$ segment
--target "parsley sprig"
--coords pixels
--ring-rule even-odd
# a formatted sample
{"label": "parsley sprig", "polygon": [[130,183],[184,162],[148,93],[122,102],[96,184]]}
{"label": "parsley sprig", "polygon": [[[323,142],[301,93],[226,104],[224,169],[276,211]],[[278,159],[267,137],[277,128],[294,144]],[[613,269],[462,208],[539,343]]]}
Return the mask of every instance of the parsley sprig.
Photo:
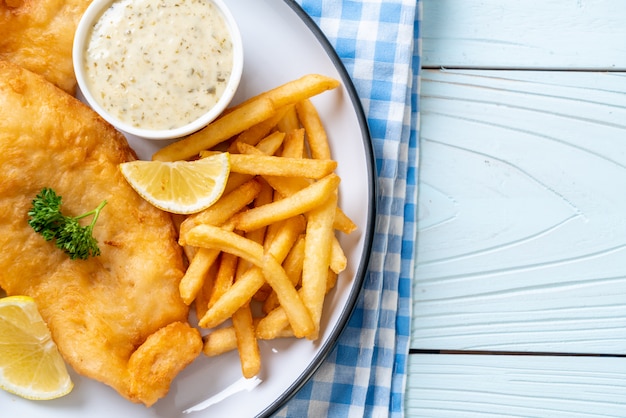
{"label": "parsley sprig", "polygon": [[[56,194],[55,190],[45,187],[32,202],[32,206],[28,213],[30,218],[28,223],[35,231],[41,234],[46,241],[56,239],[56,246],[70,256],[71,259],[86,259],[92,256],[100,256],[100,250],[97,241],[93,236],[93,229],[102,209],[108,201],[102,201],[98,207],[81,215],[74,217],[65,216],[61,212],[62,197]],[[93,216],[91,223],[85,226],[80,225],[79,220],[89,216]]]}

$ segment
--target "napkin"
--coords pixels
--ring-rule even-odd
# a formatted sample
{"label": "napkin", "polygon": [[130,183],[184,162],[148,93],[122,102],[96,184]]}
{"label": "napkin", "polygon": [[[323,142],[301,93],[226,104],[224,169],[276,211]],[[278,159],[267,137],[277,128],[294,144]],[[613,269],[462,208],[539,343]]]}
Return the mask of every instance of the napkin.
{"label": "napkin", "polygon": [[414,247],[416,236],[417,177],[418,149],[421,0],[376,0],[362,1],[328,0],[295,0],[320,28],[334,47],[350,75],[362,103],[369,124],[377,166],[377,179],[379,188],[377,223],[370,263],[359,299],[347,326],[326,359],[310,380],[276,413],[278,417],[404,417],[404,396],[410,329],[412,280],[414,272]]}

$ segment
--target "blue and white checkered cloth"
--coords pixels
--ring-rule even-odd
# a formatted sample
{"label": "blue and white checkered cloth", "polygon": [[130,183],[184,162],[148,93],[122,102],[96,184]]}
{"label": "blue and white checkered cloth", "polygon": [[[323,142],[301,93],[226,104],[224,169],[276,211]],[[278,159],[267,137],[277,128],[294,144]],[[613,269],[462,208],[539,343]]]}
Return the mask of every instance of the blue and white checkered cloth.
{"label": "blue and white checkered cloth", "polygon": [[352,317],[331,353],[309,382],[275,415],[283,417],[404,417],[404,396],[411,316],[411,293],[414,264],[413,258],[416,229],[417,178],[419,113],[418,108],[421,40],[420,36],[421,0],[296,0],[319,26],[341,58],[356,87],[369,123],[377,165],[379,187],[377,224],[370,264],[361,294]]}

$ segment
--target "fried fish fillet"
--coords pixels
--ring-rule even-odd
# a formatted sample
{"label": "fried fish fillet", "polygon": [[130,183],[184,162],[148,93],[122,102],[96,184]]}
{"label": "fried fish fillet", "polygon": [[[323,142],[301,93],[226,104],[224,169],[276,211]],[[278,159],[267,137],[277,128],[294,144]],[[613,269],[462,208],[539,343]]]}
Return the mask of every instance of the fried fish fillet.
{"label": "fried fish fillet", "polygon": [[49,81],[71,94],[75,94],[76,84],[72,62],[72,47],[74,35],[79,20],[92,0],[0,0],[0,59],[12,62],[43,76]]}
{"label": "fried fish fillet", "polygon": [[[168,392],[172,379],[201,353],[202,342],[199,332],[187,322],[188,308],[180,298],[178,287],[184,269],[181,250],[176,241],[176,233],[170,216],[150,205],[137,195],[120,174],[117,164],[136,158],[125,138],[83,104],[35,74],[12,64],[0,61],[0,282],[0,286],[10,295],[29,295],[34,298],[64,358],[77,372],[108,384],[129,400],[150,406]],[[45,187],[53,188],[62,198],[62,213],[74,217],[94,208],[104,199],[108,201],[95,224],[94,235],[100,244],[101,255],[87,260],[72,260],[29,226],[27,213],[33,199]]]}

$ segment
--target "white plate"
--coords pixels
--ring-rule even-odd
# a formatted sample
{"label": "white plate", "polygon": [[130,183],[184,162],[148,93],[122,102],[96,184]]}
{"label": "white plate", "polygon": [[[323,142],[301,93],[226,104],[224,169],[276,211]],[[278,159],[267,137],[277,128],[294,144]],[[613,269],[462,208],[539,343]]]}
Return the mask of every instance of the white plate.
{"label": "white plate", "polygon": [[[359,100],[342,64],[319,30],[299,7],[291,1],[267,0],[227,0],[240,26],[245,46],[244,75],[235,102],[309,73],[319,73],[342,79],[343,87],[313,98],[328,132],[334,158],[339,164],[337,172],[342,179],[340,187],[341,206],[360,228],[350,235],[340,237],[348,258],[348,268],[341,274],[336,288],[328,296],[323,317],[322,332],[318,341],[287,339],[260,342],[262,361],[262,371],[258,379],[242,380],[238,356],[235,352],[215,358],[200,357],[176,378],[168,395],[150,408],[128,402],[107,386],[71,372],[75,385],[73,392],[64,398],[42,402],[28,401],[0,390],[0,405],[2,416],[35,418],[166,417],[241,417],[264,416],[274,412],[307,381],[329,352],[352,312],[366,271],[374,231],[375,209],[375,165],[368,130]],[[142,159],[149,159],[155,150],[165,143],[128,138]]]}

